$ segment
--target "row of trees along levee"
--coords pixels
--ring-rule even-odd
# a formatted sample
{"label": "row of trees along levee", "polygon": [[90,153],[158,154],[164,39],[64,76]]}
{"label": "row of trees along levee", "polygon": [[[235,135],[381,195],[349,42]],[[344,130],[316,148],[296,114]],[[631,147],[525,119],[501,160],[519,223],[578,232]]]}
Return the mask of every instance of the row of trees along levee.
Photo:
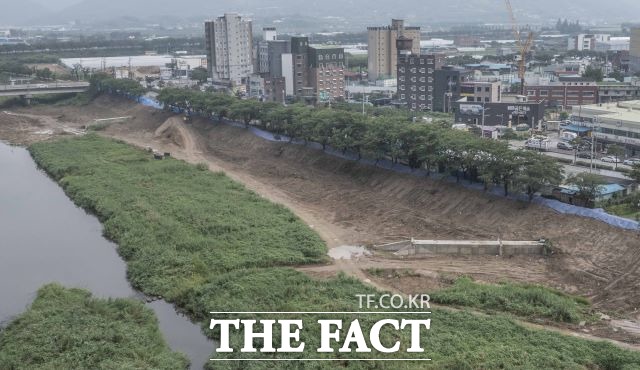
{"label": "row of trees along levee", "polygon": [[[412,168],[453,174],[457,180],[466,179],[483,183],[487,191],[491,185],[502,186],[505,196],[514,191],[524,193],[532,200],[535,194],[546,186],[559,184],[564,180],[561,166],[553,159],[536,152],[509,149],[507,142],[483,139],[467,132],[451,129],[449,120],[443,119],[435,120],[431,124],[415,123],[407,112],[399,110],[378,110],[375,115],[366,116],[335,104],[332,108],[322,107],[316,108],[298,104],[287,106],[275,103],[239,99],[229,95],[182,89],[165,88],[156,98],[168,110],[176,108],[184,112],[218,119],[229,118],[244,122],[245,126],[254,125],[277,135],[287,136],[292,140],[300,140],[320,143],[325,148],[329,146],[337,150],[353,153],[360,159],[364,157],[376,160],[376,164],[383,159],[389,159],[395,163],[404,163]],[[129,80],[102,79],[94,79],[94,84],[98,91],[108,91],[131,96],[140,96],[144,91],[139,84]]]}

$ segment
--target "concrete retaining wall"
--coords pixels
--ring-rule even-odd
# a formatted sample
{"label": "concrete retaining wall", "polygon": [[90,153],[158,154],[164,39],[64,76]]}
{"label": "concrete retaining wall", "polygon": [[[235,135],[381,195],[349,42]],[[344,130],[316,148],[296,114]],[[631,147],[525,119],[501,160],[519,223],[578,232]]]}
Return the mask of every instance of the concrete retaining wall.
{"label": "concrete retaining wall", "polygon": [[505,256],[528,255],[542,255],[544,252],[544,242],[538,241],[448,241],[426,240],[412,240],[376,246],[375,249],[391,252],[399,256],[423,256],[432,254],[445,255],[472,256],[482,255]]}

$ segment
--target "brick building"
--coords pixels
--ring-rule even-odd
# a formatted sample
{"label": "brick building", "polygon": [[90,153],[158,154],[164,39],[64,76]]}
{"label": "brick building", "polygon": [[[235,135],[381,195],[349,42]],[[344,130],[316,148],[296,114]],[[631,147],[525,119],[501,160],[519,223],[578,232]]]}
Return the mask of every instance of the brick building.
{"label": "brick building", "polygon": [[598,85],[594,80],[576,76],[567,76],[565,77],[560,77],[559,82],[553,83],[548,85],[530,86],[526,86],[527,94],[529,101],[538,102],[544,102],[547,107],[559,107],[570,108],[574,106],[594,104],[598,103]]}

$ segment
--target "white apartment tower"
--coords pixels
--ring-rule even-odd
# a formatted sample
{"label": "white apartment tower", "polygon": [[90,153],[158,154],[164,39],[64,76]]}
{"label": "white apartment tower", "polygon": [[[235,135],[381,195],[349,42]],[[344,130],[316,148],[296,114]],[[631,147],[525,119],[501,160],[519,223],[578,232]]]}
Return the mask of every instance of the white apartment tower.
{"label": "white apartment tower", "polygon": [[210,76],[216,81],[230,81],[235,85],[241,85],[244,79],[253,74],[253,45],[252,22],[244,19],[237,14],[227,14],[214,20],[205,22],[205,29],[208,67]]}

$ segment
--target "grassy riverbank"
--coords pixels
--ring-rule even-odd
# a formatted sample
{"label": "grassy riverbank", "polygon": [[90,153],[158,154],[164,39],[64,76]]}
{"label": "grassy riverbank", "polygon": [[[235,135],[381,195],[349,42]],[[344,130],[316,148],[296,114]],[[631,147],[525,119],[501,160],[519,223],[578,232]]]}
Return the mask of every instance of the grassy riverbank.
{"label": "grassy riverbank", "polygon": [[[133,284],[147,294],[161,295],[186,311],[190,316],[206,325],[212,311],[359,311],[356,294],[374,293],[373,289],[354,279],[343,277],[319,281],[289,267],[326,261],[326,249],[319,237],[288,210],[265,200],[224,176],[173,159],[154,161],[150,154],[122,143],[91,135],[86,137],[36,144],[30,150],[36,161],[63,186],[68,195],[80,206],[98,215],[105,227],[104,233],[119,244],[119,252],[128,263],[128,275]],[[427,354],[433,361],[426,363],[381,363],[343,362],[338,365],[354,369],[473,368],[586,368],[619,369],[640,364],[640,354],[624,351],[607,344],[588,342],[548,332],[524,329],[505,317],[478,317],[471,314],[438,311],[431,314],[432,330],[423,336]],[[318,334],[312,323],[318,316],[308,315],[302,337],[310,349],[300,356],[318,356],[313,348],[318,345]],[[215,363],[216,368],[273,368],[269,363],[222,363]],[[399,339],[408,344],[408,334],[385,331],[383,341],[388,344]],[[336,363],[315,363],[304,368],[324,369],[335,368]],[[362,327],[369,327],[378,316],[360,317]],[[289,368],[301,368],[299,363],[284,363]],[[363,357],[355,354],[340,354],[341,358]],[[234,353],[236,357],[248,358],[247,354]],[[232,342],[241,340],[235,335]]]}
{"label": "grassy riverbank", "polygon": [[188,361],[184,355],[172,352],[162,338],[154,313],[140,302],[126,299],[105,300],[93,298],[89,292],[77,289],[66,289],[53,283],[40,289],[34,302],[28,311],[18,317],[0,332],[0,369],[119,369],[185,369],[188,365]]}
{"label": "grassy riverbank", "polygon": [[467,277],[461,277],[455,281],[452,286],[438,291],[430,295],[433,301],[440,304],[480,309],[492,312],[507,312],[524,318],[533,319],[541,318],[558,322],[571,323],[578,323],[583,320],[588,320],[594,318],[589,312],[589,302],[583,298],[570,296],[561,292],[537,285],[511,283],[507,282],[496,285],[477,283]]}

